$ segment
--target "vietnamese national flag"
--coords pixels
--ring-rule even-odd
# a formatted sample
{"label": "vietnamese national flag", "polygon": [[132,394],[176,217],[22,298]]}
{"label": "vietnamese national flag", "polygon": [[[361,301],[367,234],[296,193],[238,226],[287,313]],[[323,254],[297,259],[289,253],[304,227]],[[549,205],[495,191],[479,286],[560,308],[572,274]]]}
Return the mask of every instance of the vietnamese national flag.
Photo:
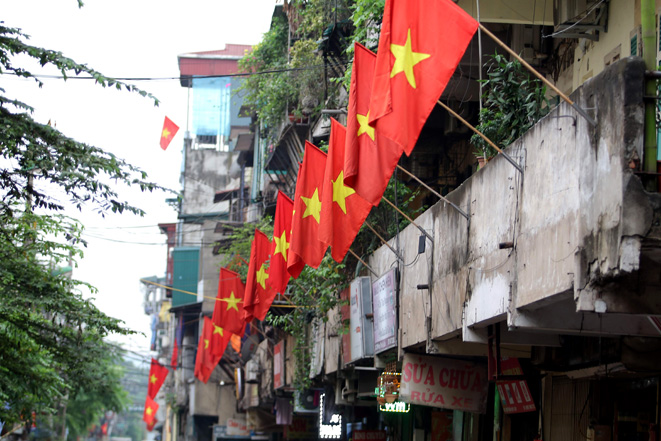
{"label": "vietnamese national flag", "polygon": [[146,429],[149,432],[153,431],[154,428],[158,420],[155,418],[154,418],[151,424],[147,424]]}
{"label": "vietnamese national flag", "polygon": [[179,127],[166,116],[164,120],[163,128],[161,134],[160,145],[163,150],[166,150],[170,143],[173,138],[179,129]]}
{"label": "vietnamese national flag", "polygon": [[269,253],[271,248],[271,243],[266,235],[258,229],[255,229],[254,238],[251,247],[251,252],[245,290],[243,306],[243,318],[245,323],[251,322],[253,318],[264,319],[257,316],[256,311],[260,312],[265,308],[267,312],[270,306],[270,302],[267,306],[262,304],[268,302],[270,288],[268,268]]}
{"label": "vietnamese national flag", "polygon": [[319,230],[319,239],[331,246],[331,255],[337,262],[341,262],[349,249],[372,207],[370,203],[357,194],[354,189],[346,185],[344,179],[344,169],[346,128],[331,117],[331,128],[328,152],[324,177],[321,207],[321,220]]}
{"label": "vietnamese national flag", "polygon": [[320,265],[328,246],[319,240],[318,232],[321,212],[321,197],[323,189],[323,178],[325,170],[326,154],[306,140],[303,162],[299,170],[299,174],[296,184],[291,240],[287,265],[288,271],[292,277],[298,278],[305,265],[316,268]]}
{"label": "vietnamese national flag", "polygon": [[168,374],[168,370],[165,366],[161,365],[158,361],[152,358],[151,363],[149,375],[148,387],[148,391],[147,393],[150,398],[155,399],[157,394],[159,390],[166,378]]}
{"label": "vietnamese national flag", "polygon": [[[269,268],[269,282],[272,288],[270,297],[269,306],[272,302],[276,294],[285,292],[290,276],[287,270],[287,265],[288,251],[290,247],[292,218],[294,202],[282,192],[278,190],[276,209],[274,223],[273,237],[270,254],[271,258]],[[259,307],[260,313],[255,315],[259,318],[266,315],[266,309]]]}
{"label": "vietnamese national flag", "polygon": [[159,407],[159,405],[151,398],[147,395],[144,408],[143,419],[148,426],[154,424],[156,417],[156,413]]}
{"label": "vietnamese national flag", "polygon": [[[363,198],[373,205],[378,205],[399,160],[403,152],[403,147],[376,131],[374,125],[369,125],[370,113],[370,103],[376,60],[376,54],[356,42],[355,47],[348,106],[346,146],[344,160],[344,178],[345,184],[352,188]],[[396,125],[400,123],[391,122]]]}
{"label": "vietnamese national flag", "polygon": [[379,43],[369,111],[369,123],[376,123],[376,130],[401,145],[408,156],[412,152],[421,130],[429,115],[440,98],[478,27],[478,22],[451,0],[386,0]]}
{"label": "vietnamese national flag", "polygon": [[243,302],[245,287],[237,273],[223,267],[221,267],[219,276],[218,291],[213,313],[213,323],[231,334],[242,334],[245,327],[244,313],[243,308]]}
{"label": "vietnamese national flag", "polygon": [[237,334],[233,334],[230,339],[230,343],[232,348],[237,354],[241,354],[241,336]]}
{"label": "vietnamese national flag", "polygon": [[[194,373],[195,377],[206,384],[208,381],[211,374],[223,355],[215,355],[212,351],[212,343],[215,335],[219,335],[214,333],[215,329],[213,322],[206,316],[204,316],[202,333],[199,340],[196,357]],[[229,333],[224,333],[227,334],[225,346],[229,340]]]}

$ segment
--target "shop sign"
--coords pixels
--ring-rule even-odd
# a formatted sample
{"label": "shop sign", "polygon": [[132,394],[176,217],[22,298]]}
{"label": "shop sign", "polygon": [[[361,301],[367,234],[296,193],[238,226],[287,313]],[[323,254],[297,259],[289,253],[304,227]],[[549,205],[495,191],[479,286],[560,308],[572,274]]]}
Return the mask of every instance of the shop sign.
{"label": "shop sign", "polygon": [[353,441],[386,441],[386,430],[353,430]]}
{"label": "shop sign", "polygon": [[398,413],[406,413],[410,411],[410,404],[402,401],[395,401],[391,403],[386,402],[385,404],[379,405],[379,409],[381,412]]}
{"label": "shop sign", "polygon": [[340,439],[342,434],[342,418],[340,414],[333,414],[330,419],[330,424],[324,424],[324,404],[325,394],[321,394],[319,398],[319,438],[324,439]]}
{"label": "shop sign", "polygon": [[400,400],[409,403],[471,412],[484,413],[486,409],[488,386],[486,364],[438,357],[434,357],[406,354],[403,360],[400,394]]}
{"label": "shop sign", "polygon": [[397,330],[398,326],[397,321],[396,294],[396,269],[394,268],[375,281],[372,285],[374,316],[374,340],[375,354],[397,346]]}
{"label": "shop sign", "polygon": [[244,437],[242,436],[249,437],[251,432],[247,429],[247,425],[245,420],[230,418],[228,418],[226,425],[226,432],[228,436],[237,437]]}
{"label": "shop sign", "polygon": [[292,423],[284,428],[284,438],[288,440],[296,440],[317,438],[317,434],[315,416],[306,416],[294,415],[292,419]]}
{"label": "shop sign", "polygon": [[373,323],[370,317],[373,313],[372,306],[372,298],[370,277],[358,277],[351,282],[350,287],[350,319],[351,361],[354,361],[373,356],[374,354]]}
{"label": "shop sign", "polygon": [[213,435],[214,439],[250,439],[250,434],[244,435],[233,435],[228,432],[228,427],[221,425],[213,425]]}
{"label": "shop sign", "polygon": [[284,372],[285,368],[284,359],[284,340],[282,340],[274,346],[273,361],[273,385],[276,390],[284,386]]}
{"label": "shop sign", "polygon": [[525,380],[501,380],[496,382],[503,409],[506,414],[511,414],[535,411],[536,408],[527,384]]}

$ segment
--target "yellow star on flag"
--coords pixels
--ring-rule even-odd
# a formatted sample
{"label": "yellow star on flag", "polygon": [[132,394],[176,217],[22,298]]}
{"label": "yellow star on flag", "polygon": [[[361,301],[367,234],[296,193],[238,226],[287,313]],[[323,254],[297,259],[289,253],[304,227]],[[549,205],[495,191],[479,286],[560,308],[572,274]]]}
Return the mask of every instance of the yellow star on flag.
{"label": "yellow star on flag", "polygon": [[158,379],[153,373],[150,378],[150,382],[154,384],[157,382]]}
{"label": "yellow star on flag", "polygon": [[265,290],[266,288],[265,283],[269,276],[269,275],[266,271],[266,265],[264,262],[256,273],[256,280],[259,285]]}
{"label": "yellow star on flag", "polygon": [[337,203],[344,213],[346,215],[346,198],[355,193],[354,189],[345,185],[343,181],[343,171],[340,171],[339,175],[335,181],[331,181],[333,185],[333,201]]}
{"label": "yellow star on flag", "polygon": [[274,240],[276,245],[275,247],[274,256],[278,253],[281,253],[285,261],[287,261],[287,251],[289,247],[289,244],[286,239],[286,234],[284,230],[283,231],[281,237],[274,236]]}
{"label": "yellow star on flag", "polygon": [[145,411],[148,416],[151,416],[153,412],[152,408],[148,406]]}
{"label": "yellow star on flag", "polygon": [[369,121],[370,111],[366,115],[356,114],[357,122],[358,120],[359,126],[357,136],[359,136],[365,133],[374,141],[375,137],[375,128],[369,125]]}
{"label": "yellow star on flag", "polygon": [[237,304],[242,300],[240,298],[236,298],[233,291],[232,290],[229,297],[224,298],[223,300],[227,302],[227,311],[231,310],[229,309],[235,309],[238,313],[238,308]]}
{"label": "yellow star on flag", "polygon": [[209,345],[209,341],[208,339],[204,339],[204,348],[205,350],[208,349]]}
{"label": "yellow star on flag", "polygon": [[318,224],[320,221],[321,202],[319,198],[318,189],[319,188],[315,188],[313,195],[309,198],[301,196],[301,200],[305,203],[306,209],[301,218],[305,218],[312,215]]}
{"label": "yellow star on flag", "polygon": [[413,67],[418,63],[430,57],[432,55],[421,53],[413,52],[411,42],[411,31],[409,28],[406,42],[404,46],[391,44],[391,51],[396,58],[390,76],[392,78],[399,73],[404,72],[409,83],[415,90],[416,86],[415,77],[413,71]]}
{"label": "yellow star on flag", "polygon": [[214,329],[213,334],[220,334],[221,338],[224,334],[224,332],[223,328],[214,324]]}
{"label": "yellow star on flag", "polygon": [[168,139],[170,136],[171,132],[166,128],[164,128],[162,132],[162,137]]}

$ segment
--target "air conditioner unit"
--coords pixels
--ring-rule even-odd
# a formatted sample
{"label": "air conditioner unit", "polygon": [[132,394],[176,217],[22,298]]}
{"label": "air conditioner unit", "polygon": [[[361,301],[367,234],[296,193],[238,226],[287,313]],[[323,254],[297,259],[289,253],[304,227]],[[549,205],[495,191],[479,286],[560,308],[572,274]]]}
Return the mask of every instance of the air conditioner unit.
{"label": "air conditioner unit", "polygon": [[252,359],[246,363],[246,383],[257,383],[259,380],[259,369],[260,371],[259,362],[256,360]]}
{"label": "air conditioner unit", "polygon": [[555,0],[554,5],[554,24],[559,25],[574,19],[581,13],[586,11],[589,7],[593,5],[594,1],[582,0]]}
{"label": "air conditioner unit", "polygon": [[294,412],[297,413],[310,413],[310,414],[319,412],[319,397],[320,391],[316,389],[307,389],[302,392],[295,392],[294,397]]}

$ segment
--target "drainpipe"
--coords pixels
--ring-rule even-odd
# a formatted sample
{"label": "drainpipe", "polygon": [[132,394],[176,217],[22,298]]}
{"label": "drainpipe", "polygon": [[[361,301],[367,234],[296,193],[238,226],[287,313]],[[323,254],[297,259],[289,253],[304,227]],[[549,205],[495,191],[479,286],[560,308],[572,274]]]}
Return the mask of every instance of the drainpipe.
{"label": "drainpipe", "polygon": [[[642,53],[647,70],[653,71],[657,69],[656,62],[656,43],[655,0],[641,0],[641,20],[643,49]],[[657,151],[655,106],[656,104],[655,100],[648,99],[645,103],[645,129],[644,154],[643,171],[650,173],[657,173]],[[657,81],[649,78],[646,82],[645,96],[652,97],[657,95],[656,87]],[[648,191],[656,191],[655,179],[647,179],[645,184]]]}

